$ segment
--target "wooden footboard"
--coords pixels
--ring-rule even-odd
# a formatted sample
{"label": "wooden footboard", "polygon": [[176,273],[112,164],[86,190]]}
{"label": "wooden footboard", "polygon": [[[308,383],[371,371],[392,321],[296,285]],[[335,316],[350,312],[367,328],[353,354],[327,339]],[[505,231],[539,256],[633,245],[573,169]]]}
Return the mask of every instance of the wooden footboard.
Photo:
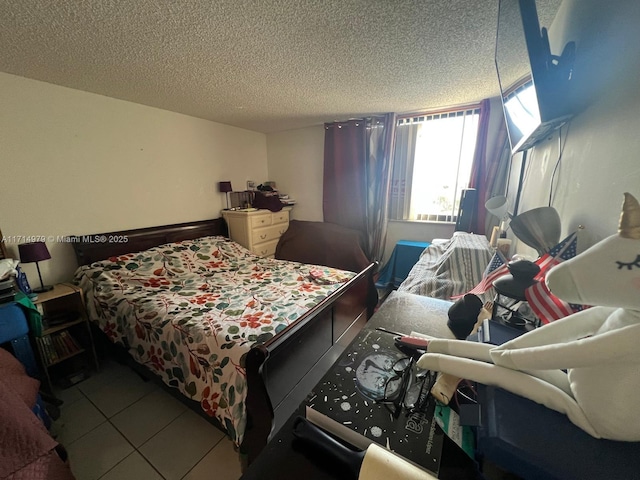
{"label": "wooden footboard", "polygon": [[246,402],[248,421],[241,450],[247,457],[248,464],[253,461],[266,444],[273,427],[274,409],[319,360],[349,329],[360,318],[368,319],[372,310],[370,292],[375,264],[371,264],[354,278],[281,333],[264,344],[254,346],[246,357],[246,372],[248,387]]}

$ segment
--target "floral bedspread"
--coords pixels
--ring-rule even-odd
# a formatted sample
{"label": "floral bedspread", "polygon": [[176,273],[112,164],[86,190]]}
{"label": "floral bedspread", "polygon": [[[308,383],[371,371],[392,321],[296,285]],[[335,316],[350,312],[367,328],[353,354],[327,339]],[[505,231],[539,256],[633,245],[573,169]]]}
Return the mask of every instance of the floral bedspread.
{"label": "floral bedspread", "polygon": [[246,423],[245,399],[247,390],[244,357],[253,344],[266,341],[285,328],[356,274],[324,267],[257,257],[241,246],[223,237],[205,237],[196,240],[173,243],[153,248],[143,252],[116,257],[78,268],[74,278],[85,293],[90,319],[97,323],[110,339],[125,346],[137,361],[154,371],[168,384],[198,402],[208,415],[216,417],[226,428],[231,438],[239,445],[242,441]]}

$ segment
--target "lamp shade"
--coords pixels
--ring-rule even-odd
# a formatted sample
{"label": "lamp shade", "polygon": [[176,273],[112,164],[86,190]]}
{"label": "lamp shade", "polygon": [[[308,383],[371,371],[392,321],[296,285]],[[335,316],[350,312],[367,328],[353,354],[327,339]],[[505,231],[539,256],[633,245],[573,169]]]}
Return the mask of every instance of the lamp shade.
{"label": "lamp shade", "polygon": [[219,182],[219,191],[223,193],[233,192],[232,191],[232,185],[230,181],[223,181]]}
{"label": "lamp shade", "polygon": [[516,237],[527,245],[535,249],[541,256],[559,243],[561,231],[561,222],[558,212],[552,207],[540,207],[525,212],[516,216],[512,219],[510,224],[512,231]]}
{"label": "lamp shade", "polygon": [[504,196],[495,196],[486,201],[485,208],[492,214],[502,220],[507,217],[508,205],[507,198]]}
{"label": "lamp shade", "polygon": [[31,242],[29,243],[19,244],[18,247],[20,259],[21,263],[31,263],[46,260],[52,258],[45,243],[43,242]]}

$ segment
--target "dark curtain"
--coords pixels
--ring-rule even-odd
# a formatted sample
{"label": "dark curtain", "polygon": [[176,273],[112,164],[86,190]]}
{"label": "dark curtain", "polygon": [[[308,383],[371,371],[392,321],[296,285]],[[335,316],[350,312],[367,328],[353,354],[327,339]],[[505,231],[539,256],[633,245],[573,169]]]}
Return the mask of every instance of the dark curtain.
{"label": "dark curtain", "polygon": [[324,221],[355,229],[366,233],[366,163],[367,159],[366,155],[367,145],[366,126],[364,120],[351,120],[346,122],[325,124],[324,163],[323,198],[323,211]]}
{"label": "dark curtain", "polygon": [[[471,227],[471,231],[477,234],[485,234],[486,217],[487,213],[485,207],[485,203],[493,194],[495,178],[501,175],[499,169],[505,167],[501,159],[501,152],[499,148],[493,148],[494,155],[489,156],[487,153],[489,142],[488,136],[490,115],[490,101],[486,99],[481,102],[478,132],[469,187],[477,189],[477,209]],[[495,145],[503,144],[506,133],[506,128],[502,119],[499,130],[494,138],[499,143]]]}
{"label": "dark curtain", "polygon": [[365,252],[370,260],[382,261],[388,220],[388,207],[393,157],[393,146],[395,122],[395,114],[388,114],[384,116],[325,124],[324,176],[323,191],[323,209],[324,221],[359,230],[363,235],[365,242]]}

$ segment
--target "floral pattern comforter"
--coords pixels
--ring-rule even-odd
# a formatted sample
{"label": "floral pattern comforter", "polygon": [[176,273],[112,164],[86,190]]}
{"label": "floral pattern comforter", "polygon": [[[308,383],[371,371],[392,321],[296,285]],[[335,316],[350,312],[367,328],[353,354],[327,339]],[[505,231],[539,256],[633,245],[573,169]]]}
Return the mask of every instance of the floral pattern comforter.
{"label": "floral pattern comforter", "polygon": [[85,293],[90,319],[97,323],[110,339],[125,346],[137,361],[154,371],[169,385],[179,389],[184,395],[198,401],[206,413],[217,418],[238,446],[242,441],[246,421],[245,400],[247,391],[244,362],[244,356],[253,344],[266,341],[285,328],[355,275],[354,273],[323,267],[257,257],[241,246],[223,237],[204,237],[199,239],[162,245],[143,252],[116,257],[78,268],[74,278]]}

